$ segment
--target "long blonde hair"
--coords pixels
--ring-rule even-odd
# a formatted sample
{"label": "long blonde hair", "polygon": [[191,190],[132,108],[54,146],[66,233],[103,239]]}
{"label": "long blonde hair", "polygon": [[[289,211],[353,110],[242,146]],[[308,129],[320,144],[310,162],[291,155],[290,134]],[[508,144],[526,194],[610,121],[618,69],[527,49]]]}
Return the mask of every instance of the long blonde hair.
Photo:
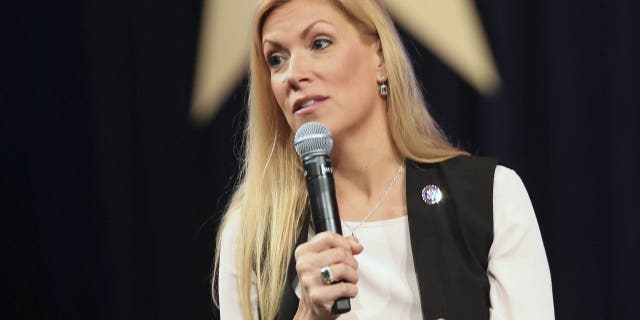
{"label": "long blonde hair", "polygon": [[[307,204],[307,196],[300,161],[293,147],[293,132],[279,108],[270,86],[270,71],[264,59],[261,38],[262,26],[266,18],[274,9],[291,0],[264,0],[259,3],[253,20],[250,68],[249,106],[245,133],[243,166],[238,184],[219,230],[223,229],[230,214],[239,214],[241,223],[238,236],[237,263],[238,285],[243,319],[251,318],[250,294],[252,274],[256,275],[259,314],[262,319],[273,319],[277,314],[285,284],[287,270]],[[392,139],[397,149],[405,158],[420,162],[435,162],[466,153],[452,146],[429,114],[411,64],[392,21],[379,0],[328,0],[346,16],[360,32],[377,35],[381,44],[390,90],[387,100],[389,125]],[[212,290],[214,301],[217,306],[215,283],[219,264],[222,232],[218,231]]]}

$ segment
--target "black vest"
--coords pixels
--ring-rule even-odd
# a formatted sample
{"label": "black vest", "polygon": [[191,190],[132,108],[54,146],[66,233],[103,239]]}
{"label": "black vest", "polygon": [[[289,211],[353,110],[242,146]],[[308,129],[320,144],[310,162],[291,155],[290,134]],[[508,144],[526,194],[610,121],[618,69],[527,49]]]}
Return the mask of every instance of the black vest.
{"label": "black vest", "polygon": [[[489,295],[490,284],[487,277],[488,255],[493,239],[493,178],[497,163],[495,159],[462,156],[458,156],[442,162],[430,164],[406,161],[406,195],[410,237],[415,269],[419,288],[423,318],[427,320],[442,318],[449,320],[470,320],[489,319],[490,300]],[[287,285],[284,290],[277,319],[293,319],[298,307],[299,300],[295,294],[292,282],[296,274],[293,256],[288,268]],[[427,205],[422,198],[422,189],[427,185],[437,185],[443,193],[442,201],[434,205]],[[305,219],[296,246],[306,241],[309,227],[309,219]]]}

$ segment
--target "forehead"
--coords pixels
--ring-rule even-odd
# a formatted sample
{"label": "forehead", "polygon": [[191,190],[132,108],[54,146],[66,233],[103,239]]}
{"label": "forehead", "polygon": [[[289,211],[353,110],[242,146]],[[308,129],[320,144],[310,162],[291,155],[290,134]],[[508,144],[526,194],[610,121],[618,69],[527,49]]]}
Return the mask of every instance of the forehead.
{"label": "forehead", "polygon": [[315,21],[321,20],[328,22],[336,27],[340,27],[350,23],[338,8],[337,8],[327,0],[295,0],[287,3],[276,8],[265,18],[262,30],[262,39],[268,39],[279,36],[284,33],[299,32]]}

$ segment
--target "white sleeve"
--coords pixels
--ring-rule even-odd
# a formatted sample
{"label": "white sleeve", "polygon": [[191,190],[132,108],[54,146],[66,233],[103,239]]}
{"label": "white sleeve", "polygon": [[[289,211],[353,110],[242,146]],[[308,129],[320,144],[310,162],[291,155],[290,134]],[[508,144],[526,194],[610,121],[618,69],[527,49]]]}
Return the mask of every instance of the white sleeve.
{"label": "white sleeve", "polygon": [[[238,273],[236,267],[236,261],[238,238],[241,223],[239,214],[232,214],[226,224],[222,234],[219,268],[218,292],[220,309],[220,319],[225,320],[242,319],[242,315],[240,305],[240,299],[238,289]],[[251,284],[251,303],[253,311],[253,318],[258,319],[256,276],[252,273]]]}
{"label": "white sleeve", "polygon": [[510,319],[523,320],[530,319],[541,320],[554,319],[554,310],[550,272],[541,236],[535,214],[527,192],[519,176],[512,170],[502,166],[497,166],[494,178],[493,208],[494,212],[494,240],[489,252],[488,275],[490,283],[491,320],[506,320]]}

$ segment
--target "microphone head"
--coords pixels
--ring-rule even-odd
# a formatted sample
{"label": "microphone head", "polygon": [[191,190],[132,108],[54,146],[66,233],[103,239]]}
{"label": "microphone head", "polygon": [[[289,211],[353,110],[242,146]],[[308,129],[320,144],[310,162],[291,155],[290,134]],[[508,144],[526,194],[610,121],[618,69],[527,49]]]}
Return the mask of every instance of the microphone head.
{"label": "microphone head", "polygon": [[316,122],[309,122],[302,125],[297,131],[294,138],[294,145],[297,153],[303,159],[309,156],[319,154],[329,155],[333,146],[333,139],[331,133],[327,127],[320,123]]}

